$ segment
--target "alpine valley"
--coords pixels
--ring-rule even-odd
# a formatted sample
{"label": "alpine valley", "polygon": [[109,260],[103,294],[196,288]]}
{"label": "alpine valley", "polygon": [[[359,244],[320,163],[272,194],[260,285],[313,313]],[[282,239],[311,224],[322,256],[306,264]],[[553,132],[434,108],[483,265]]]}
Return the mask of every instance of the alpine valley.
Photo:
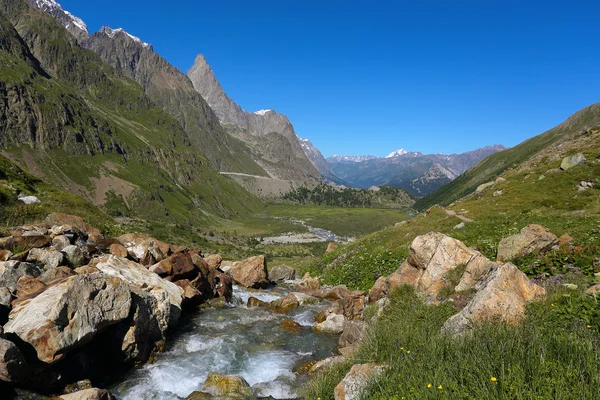
{"label": "alpine valley", "polygon": [[[583,108],[556,127],[509,148],[496,144],[458,154],[425,154],[400,148],[383,157],[371,155],[334,155],[326,158],[314,144],[322,139],[273,109],[279,104],[248,112],[226,93],[203,53],[195,48],[186,73],[158,54],[153,45],[121,28],[106,26],[91,34],[86,23],[53,0],[0,0],[0,399],[60,400],[393,399],[600,399],[600,102]],[[338,40],[351,40],[366,7],[350,30],[331,33]],[[315,48],[317,44],[305,22],[297,37]],[[271,24],[291,17],[273,6]],[[366,65],[357,57],[355,65],[344,65],[344,74]],[[257,46],[237,38],[236,46]],[[333,59],[338,49],[327,49]]]}

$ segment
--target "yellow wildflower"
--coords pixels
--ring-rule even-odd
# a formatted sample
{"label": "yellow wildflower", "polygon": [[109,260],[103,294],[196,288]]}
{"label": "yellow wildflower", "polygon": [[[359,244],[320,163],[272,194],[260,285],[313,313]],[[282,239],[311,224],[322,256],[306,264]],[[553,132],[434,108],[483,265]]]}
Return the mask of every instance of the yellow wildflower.
{"label": "yellow wildflower", "polygon": [[438,390],[442,390],[443,389],[442,385],[439,385],[438,388]]}
{"label": "yellow wildflower", "polygon": [[409,351],[408,349],[407,354],[410,354],[410,350]]}
{"label": "yellow wildflower", "polygon": [[432,385],[430,382],[427,386],[427,388],[431,388],[432,386]]}
{"label": "yellow wildflower", "polygon": [[491,381],[494,382],[498,381],[497,380],[497,378],[495,377],[491,377]]}
{"label": "yellow wildflower", "polygon": [[592,327],[591,325],[587,325],[587,327],[588,329]]}

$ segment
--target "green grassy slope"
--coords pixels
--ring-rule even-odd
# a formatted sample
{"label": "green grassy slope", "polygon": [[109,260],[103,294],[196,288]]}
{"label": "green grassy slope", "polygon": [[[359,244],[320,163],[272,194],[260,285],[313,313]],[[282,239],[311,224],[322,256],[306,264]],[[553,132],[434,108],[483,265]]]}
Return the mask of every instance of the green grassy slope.
{"label": "green grassy slope", "polygon": [[564,122],[556,127],[540,135],[534,137],[514,147],[489,156],[455,180],[428,196],[417,201],[414,207],[419,210],[424,210],[436,204],[445,206],[474,191],[478,185],[492,180],[507,169],[520,164],[539,152],[558,142],[567,141],[574,135],[583,130],[596,126],[600,123],[600,103],[596,103],[577,112]]}
{"label": "green grassy slope", "polygon": [[206,224],[211,214],[227,218],[257,210],[261,205],[259,200],[211,168],[205,156],[192,146],[178,121],[154,105],[137,83],[120,75],[91,51],[80,48],[66,30],[49,16],[30,7],[22,0],[8,0],[0,3],[0,13],[8,19],[0,21],[0,58],[0,93],[12,101],[0,105],[0,114],[5,116],[0,124],[0,145],[4,154],[52,184],[57,184],[102,207],[111,214],[171,223]]}

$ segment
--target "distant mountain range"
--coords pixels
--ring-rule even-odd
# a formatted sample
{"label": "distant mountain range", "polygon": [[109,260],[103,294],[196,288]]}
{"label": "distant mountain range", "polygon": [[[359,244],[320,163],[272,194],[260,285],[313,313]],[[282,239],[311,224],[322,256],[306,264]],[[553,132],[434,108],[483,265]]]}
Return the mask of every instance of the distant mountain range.
{"label": "distant mountain range", "polygon": [[484,158],[492,154],[505,149],[503,145],[493,145],[460,154],[423,154],[419,152],[409,152],[403,149],[392,152],[388,156],[380,158],[371,155],[363,156],[345,156],[335,155],[326,159],[336,177],[354,187],[361,188],[368,188],[372,186],[390,186],[404,189],[416,197],[423,197],[433,192],[442,186],[450,182]]}

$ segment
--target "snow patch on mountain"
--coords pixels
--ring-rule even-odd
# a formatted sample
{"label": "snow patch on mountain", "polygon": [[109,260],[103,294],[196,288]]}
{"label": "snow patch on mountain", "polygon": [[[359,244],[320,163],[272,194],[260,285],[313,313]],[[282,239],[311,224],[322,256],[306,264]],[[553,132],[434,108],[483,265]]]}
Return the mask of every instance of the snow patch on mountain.
{"label": "snow patch on mountain", "polygon": [[273,112],[273,110],[269,109],[265,109],[261,110],[254,112],[254,114],[263,116],[268,113],[271,112]]}
{"label": "snow patch on mountain", "polygon": [[128,32],[121,28],[113,29],[108,26],[105,26],[101,28],[100,32],[105,34],[111,38],[114,38],[117,34],[122,33],[126,35],[130,38],[136,42],[140,44],[145,48],[149,47],[151,45],[147,43],[142,41],[139,37],[134,36],[128,33]]}
{"label": "snow patch on mountain", "polygon": [[391,158],[407,154],[408,153],[405,149],[401,148],[401,149],[395,151],[391,153],[387,156],[384,158]]}
{"label": "snow patch on mountain", "polygon": [[327,159],[328,162],[355,162],[357,163],[374,159],[378,158],[376,156],[368,155],[365,156],[361,155],[356,156],[348,155],[340,155],[334,154],[334,155],[328,158]]}

